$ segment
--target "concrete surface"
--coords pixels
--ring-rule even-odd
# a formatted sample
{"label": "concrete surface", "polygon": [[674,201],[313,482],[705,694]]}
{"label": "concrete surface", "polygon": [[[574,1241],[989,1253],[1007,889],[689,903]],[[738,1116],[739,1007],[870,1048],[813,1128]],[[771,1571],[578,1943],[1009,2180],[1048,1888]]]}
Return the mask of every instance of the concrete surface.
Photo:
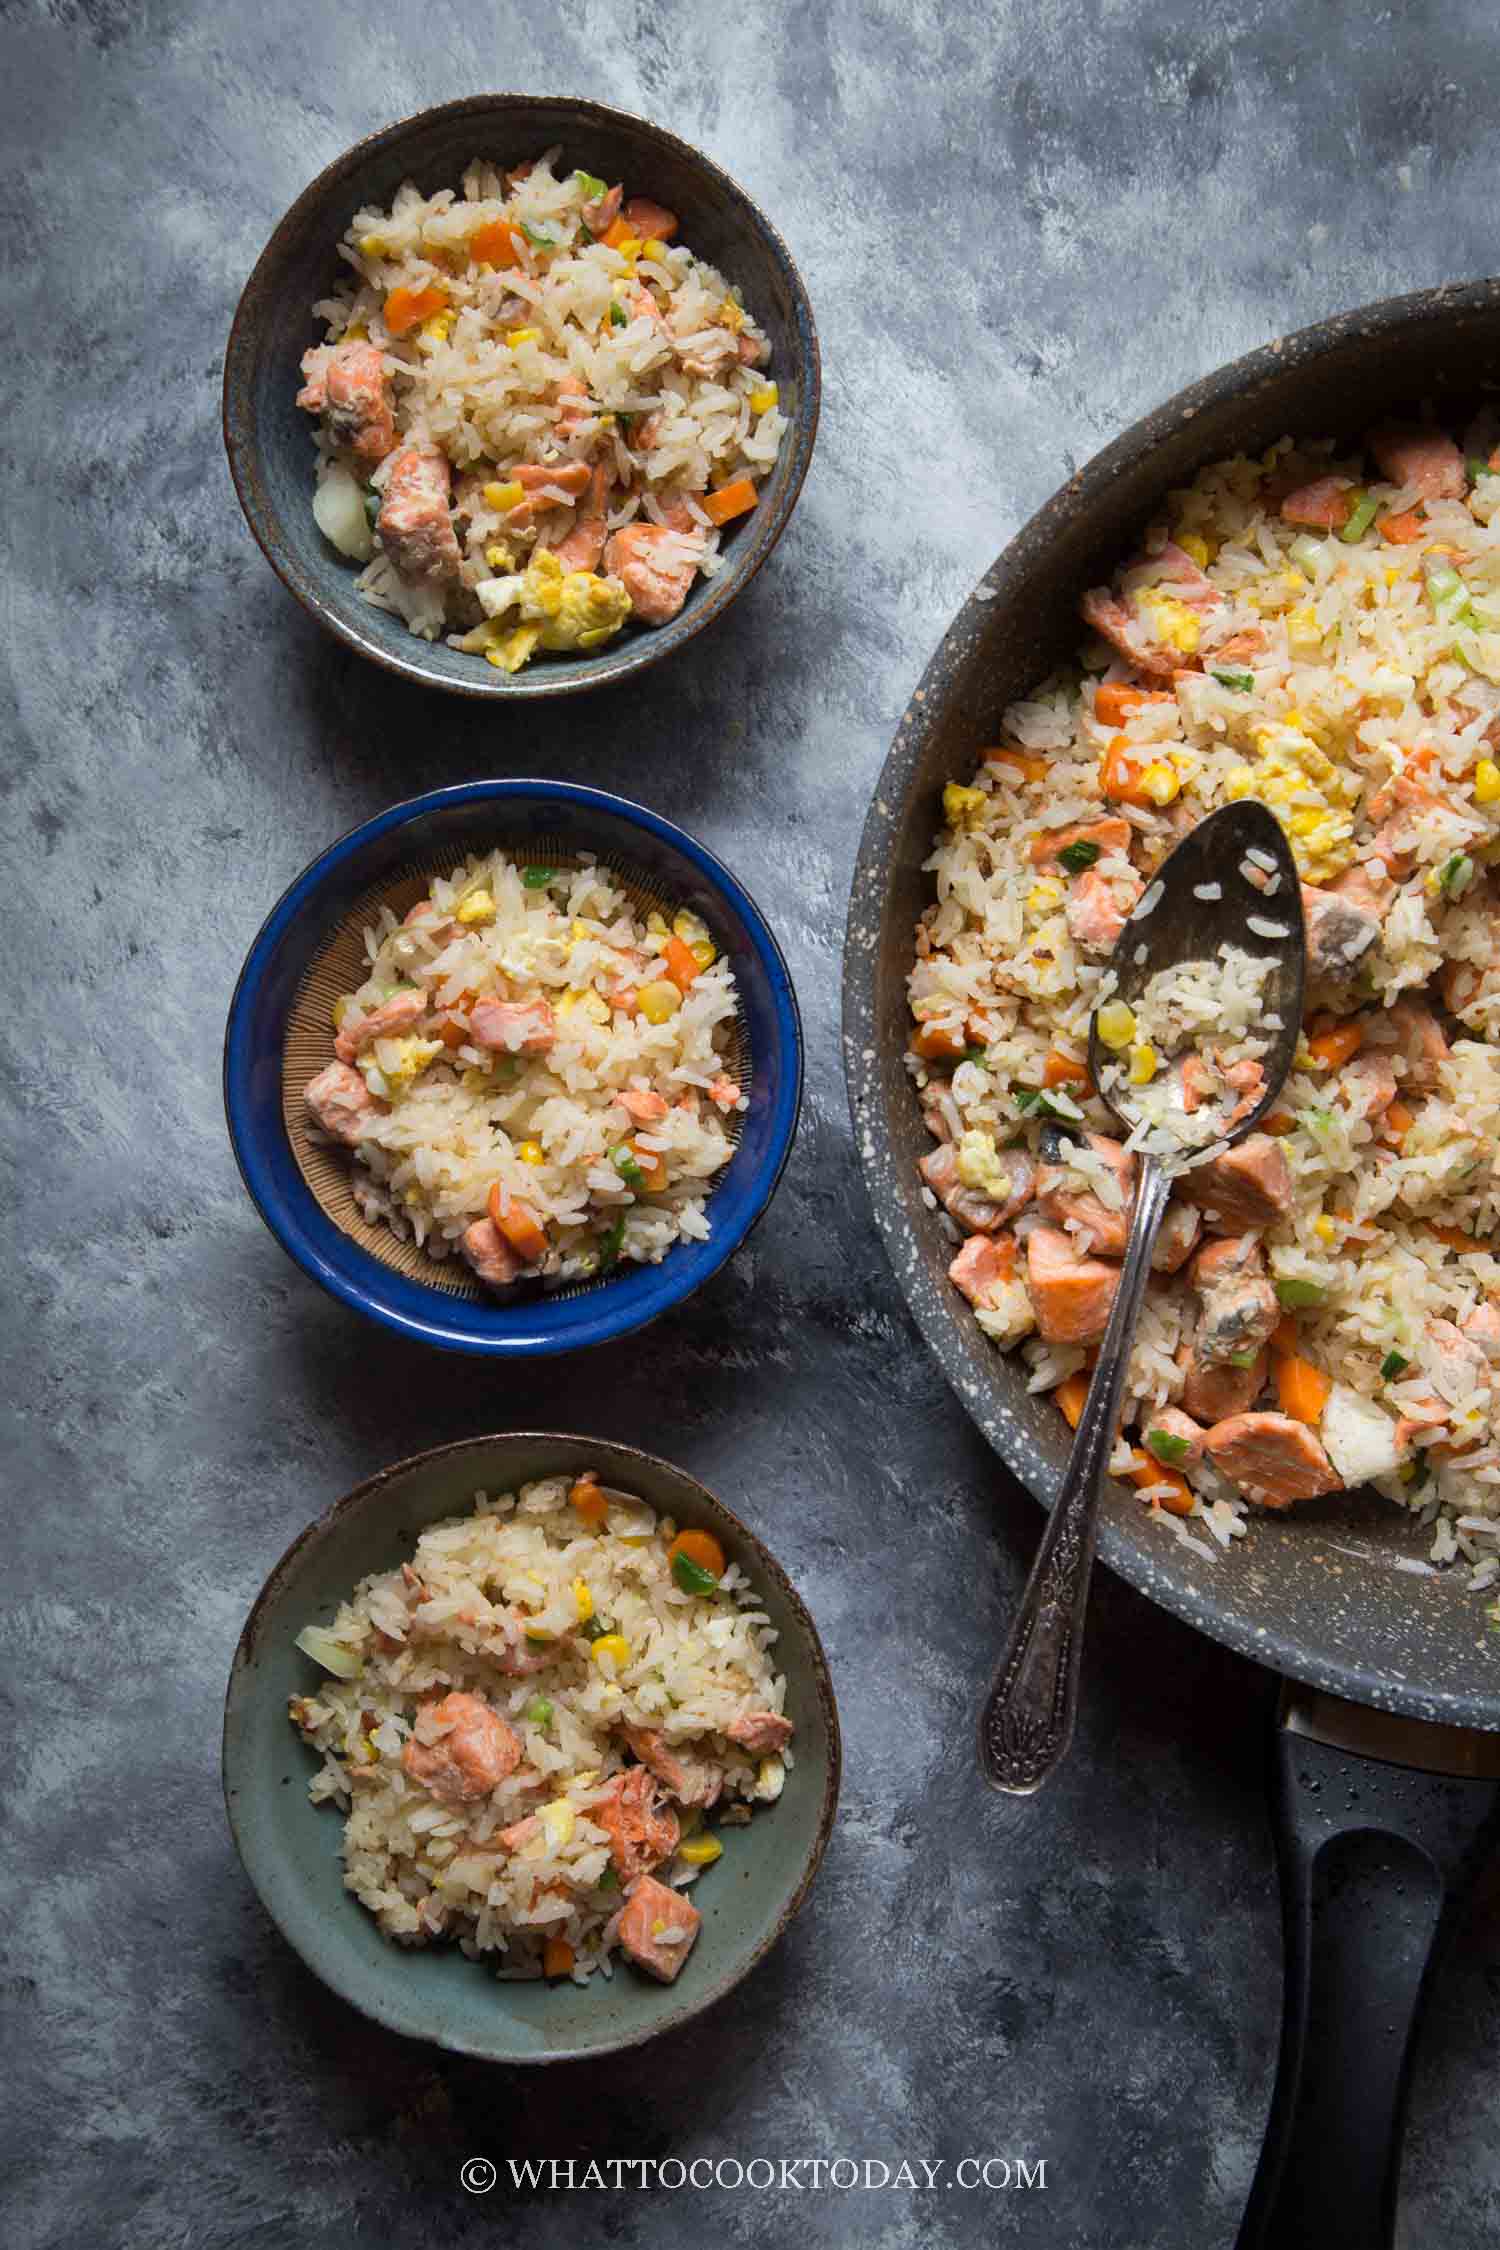
{"label": "concrete surface", "polygon": [[[1230,2243],[1260,2136],[1275,2040],[1280,1942],[1260,1775],[1270,1683],[1109,1582],[1098,1589],[1080,1741],[1061,1782],[1030,1806],[980,1796],[970,1717],[1038,1528],[919,1350],[873,1240],[850,1148],[835,1039],[841,921],[858,824],[898,713],[948,616],[1005,538],[1071,465],[1181,380],[1325,310],[1492,266],[1498,25],[1485,6],[1095,4],[707,7],[579,0],[567,9],[11,0],[0,11],[0,236],[11,405],[3,429],[6,1057],[11,1492],[4,1578],[8,2242],[17,2249],[443,2243],[929,2245]],[[841,1693],[849,1756],[843,1818],[815,1896],[788,1941],[731,2005],[637,2060],[512,2079],[392,2041],[324,1995],[271,1931],[232,1858],[217,1788],[218,1710],[237,1627],[268,1566],[310,1515],[372,1468],[429,1442],[522,1419],[641,1440],[699,1472],[769,1536],[820,1617]],[[508,721],[391,683],[324,639],[271,577],[236,512],[216,429],[220,350],[237,292],[276,216],[327,158],[392,115],[492,84],[581,91],[655,114],[709,148],[763,200],[803,261],[826,351],[826,414],[810,485],[782,549],[728,622],[637,688]],[[532,771],[626,786],[701,834],[757,892],[790,953],[809,1030],[810,1092],[794,1164],[752,1251],[675,1320],[581,1365],[511,1375],[409,1349],[360,1325],[288,1266],[241,1192],[219,1113],[219,1036],[236,969],[268,905],[328,838],[400,795],[480,772]],[[1492,1901],[1439,1986],[1416,2086],[1400,2241],[1470,2250],[1500,2226],[1492,2089],[1500,2037],[1500,1944]],[[1046,2191],[801,2187],[463,2192],[467,2156],[949,2159],[995,2154],[1048,2159]]]}

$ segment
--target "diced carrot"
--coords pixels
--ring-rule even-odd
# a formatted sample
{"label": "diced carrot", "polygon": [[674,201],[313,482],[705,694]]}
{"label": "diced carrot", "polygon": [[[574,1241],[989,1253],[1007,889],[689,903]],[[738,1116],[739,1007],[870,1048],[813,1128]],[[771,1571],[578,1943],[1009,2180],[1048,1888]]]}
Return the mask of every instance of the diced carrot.
{"label": "diced carrot", "polygon": [[1310,1052],[1325,1069],[1332,1071],[1341,1067],[1358,1052],[1363,1043],[1363,1027],[1356,1017],[1336,1023],[1310,1037],[1307,1043]]}
{"label": "diced carrot", "polygon": [[1308,1360],[1293,1352],[1276,1355],[1275,1382],[1281,1410],[1289,1417],[1315,1427],[1320,1422],[1331,1388],[1330,1380]]}
{"label": "diced carrot", "polygon": [[418,290],[398,286],[387,295],[384,306],[385,325],[393,336],[404,336],[413,328],[444,310],[449,300],[448,291],[437,285],[428,285]]}
{"label": "diced carrot", "polygon": [[1424,515],[1414,509],[1401,514],[1386,516],[1380,519],[1379,528],[1382,538],[1390,543],[1403,545],[1413,543],[1422,538],[1427,528]]}
{"label": "diced carrot", "polygon": [[751,479],[742,476],[703,496],[701,503],[704,512],[716,526],[721,526],[754,508],[758,499],[757,489]]}
{"label": "diced carrot", "polygon": [[678,216],[669,209],[645,197],[631,197],[624,203],[621,216],[626,220],[630,235],[642,240],[669,240],[677,233],[679,224]]}
{"label": "diced carrot", "polygon": [[981,759],[987,765],[1003,765],[1012,770],[1024,781],[1035,783],[1046,779],[1049,771],[1049,761],[1041,756],[1025,753],[1012,747],[996,746],[981,751]]}
{"label": "diced carrot", "polygon": [[1152,801],[1140,785],[1143,768],[1140,763],[1128,755],[1125,736],[1116,736],[1101,757],[1099,763],[1099,776],[1102,792],[1106,797],[1143,806],[1149,805]]}
{"label": "diced carrot", "polygon": [[1270,1339],[1271,1349],[1277,1354],[1296,1354],[1300,1339],[1300,1327],[1295,1315],[1286,1312],[1279,1322]]}
{"label": "diced carrot", "polygon": [[1269,1114],[1264,1122],[1264,1130],[1271,1135],[1283,1135],[1292,1131],[1295,1126],[1295,1117],[1290,1113],[1278,1110]]}
{"label": "diced carrot", "polygon": [[520,244],[510,222],[503,218],[489,222],[477,230],[470,240],[470,255],[473,260],[500,269],[512,268],[520,263]]}
{"label": "diced carrot", "polygon": [[558,1978],[570,1975],[574,1966],[574,1951],[569,1942],[554,1936],[545,1942],[543,1959],[544,1975],[549,1978]]}
{"label": "diced carrot", "polygon": [[574,1482],[569,1491],[569,1503],[582,1520],[595,1530],[601,1529],[607,1518],[607,1502],[595,1476],[590,1473]]}
{"label": "diced carrot", "polygon": [[722,1576],[726,1567],[726,1559],[722,1546],[713,1534],[704,1530],[690,1527],[679,1532],[669,1546],[668,1561],[679,1554],[717,1578]]}
{"label": "diced carrot", "polygon": [[1098,684],[1095,694],[1095,715],[1101,724],[1117,727],[1124,725],[1130,716],[1144,704],[1152,702],[1176,703],[1175,696],[1164,691],[1148,691],[1125,683],[1107,682]]}
{"label": "diced carrot", "polygon": [[618,250],[625,241],[632,239],[632,228],[618,215],[600,239],[605,246]]}
{"label": "diced carrot", "polygon": [[674,935],[668,938],[664,951],[667,975],[682,993],[686,994],[700,973],[699,966],[691,950],[683,940]]}
{"label": "diced carrot", "polygon": [[1043,1067],[1043,1085],[1048,1088],[1075,1083],[1086,1090],[1090,1097],[1096,1090],[1085,1065],[1053,1049],[1046,1054]]}
{"label": "diced carrot", "polygon": [[932,1024],[923,1026],[917,1033],[913,1041],[914,1051],[924,1060],[954,1059],[964,1054],[966,1042],[963,1030]]}
{"label": "diced carrot", "polygon": [[491,1188],[488,1203],[488,1216],[513,1250],[527,1263],[538,1263],[546,1255],[549,1239],[532,1212],[523,1204],[512,1199],[507,1210],[502,1212],[499,1183]]}
{"label": "diced carrot", "polygon": [[436,1035],[446,1048],[455,1049],[465,1043],[470,1035],[468,1025],[454,1018],[450,1018],[437,1026]]}
{"label": "diced carrot", "polygon": [[1402,1102],[1395,1100],[1388,1105],[1380,1122],[1380,1138],[1399,1143],[1411,1129],[1415,1121],[1414,1113]]}
{"label": "diced carrot", "polygon": [[1445,1225],[1429,1224],[1427,1231],[1446,1246],[1460,1254],[1466,1254],[1485,1247],[1460,1228]]}
{"label": "diced carrot", "polygon": [[1180,1516],[1191,1515],[1194,1495],[1185,1477],[1178,1471],[1158,1462],[1144,1453],[1134,1452],[1128,1474],[1132,1482],[1143,1488],[1165,1486],[1172,1488],[1167,1492],[1153,1492],[1153,1499],[1167,1512]]}
{"label": "diced carrot", "polygon": [[1077,1428],[1081,1418],[1089,1387],[1089,1374],[1081,1371],[1068,1376],[1056,1386],[1053,1396],[1070,1427]]}

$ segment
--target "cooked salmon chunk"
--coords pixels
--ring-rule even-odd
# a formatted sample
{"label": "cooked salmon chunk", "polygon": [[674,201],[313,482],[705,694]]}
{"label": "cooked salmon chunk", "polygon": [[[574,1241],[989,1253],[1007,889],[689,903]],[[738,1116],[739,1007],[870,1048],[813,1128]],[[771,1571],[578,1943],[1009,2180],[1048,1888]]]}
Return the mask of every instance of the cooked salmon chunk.
{"label": "cooked salmon chunk", "polygon": [[1248,1352],[1255,1354],[1280,1323],[1281,1309],[1268,1275],[1258,1240],[1252,1234],[1213,1241],[1200,1250],[1194,1262],[1191,1280],[1202,1301],[1193,1345],[1197,1359],[1204,1365],[1227,1362]]}
{"label": "cooked salmon chunk", "polygon": [[1183,1374],[1182,1404],[1187,1413],[1203,1424],[1212,1424],[1242,1413],[1253,1405],[1266,1383],[1269,1370],[1269,1353],[1262,1348],[1248,1368],[1235,1365],[1232,1361],[1215,1362],[1201,1359],[1191,1342],[1182,1344],[1176,1361]]}
{"label": "cooked salmon chunk", "polygon": [[390,464],[375,529],[377,538],[393,565],[405,578],[436,585],[450,583],[459,577],[461,558],[450,507],[451,471],[447,456],[437,447],[415,444],[403,449]]}
{"label": "cooked salmon chunk", "polygon": [[1064,910],[1070,933],[1078,944],[1091,952],[1108,953],[1113,949],[1143,888],[1138,877],[1108,876],[1092,868],[1071,885]]}
{"label": "cooked salmon chunk", "polygon": [[674,1982],[695,1942],[701,1925],[701,1915],[684,1895],[645,1874],[634,1885],[617,1927],[621,1949],[641,1968],[662,1983]]}
{"label": "cooked salmon chunk", "polygon": [[605,572],[619,580],[630,597],[633,614],[647,624],[662,625],[680,612],[692,587],[697,567],[694,557],[683,553],[683,535],[666,527],[633,522],[609,537],[603,551]]}
{"label": "cooked salmon chunk", "polygon": [[323,1130],[349,1146],[356,1145],[377,1110],[377,1104],[359,1071],[340,1061],[335,1061],[314,1077],[304,1089],[304,1102],[317,1123]]}
{"label": "cooked salmon chunk", "polygon": [[992,1307],[998,1302],[998,1293],[1009,1286],[1014,1276],[1016,1261],[1014,1240],[1008,1237],[998,1241],[983,1232],[968,1238],[949,1266],[948,1275],[954,1286],[977,1307]]}
{"label": "cooked salmon chunk", "polygon": [[793,1721],[780,1714],[768,1711],[752,1711],[732,1720],[724,1730],[728,1738],[758,1756],[774,1754],[786,1747],[794,1731]]}
{"label": "cooked salmon chunk", "polygon": [[1179,1182],[1178,1192],[1203,1208],[1207,1224],[1224,1234],[1268,1227],[1290,1212],[1293,1198],[1291,1176],[1284,1153],[1272,1136],[1252,1133],[1245,1141],[1210,1163],[1189,1169]]}
{"label": "cooked salmon chunk", "polygon": [[1048,1342],[1078,1344],[1094,1342],[1104,1335],[1120,1277],[1120,1266],[1092,1257],[1079,1257],[1071,1238],[1055,1228],[1037,1227],[1027,1241],[1029,1291],[1040,1334]]}
{"label": "cooked salmon chunk", "polygon": [[1086,591],[1080,603],[1081,615],[1090,628],[1114,648],[1136,670],[1151,678],[1170,680],[1182,664],[1178,653],[1155,642],[1137,611],[1129,607],[1103,586]]}
{"label": "cooked salmon chunk", "polygon": [[1340,529],[1350,514],[1352,486],[1349,479],[1335,475],[1328,475],[1314,480],[1287,493],[1280,503],[1280,513],[1284,521],[1301,526],[1320,529]]}
{"label": "cooked salmon chunk", "polygon": [[396,438],[391,385],[380,349],[365,340],[314,348],[304,355],[301,367],[307,380],[295,403],[304,410],[322,414],[333,441],[351,449],[362,463],[377,465],[394,449]]}
{"label": "cooked salmon chunk", "polygon": [[521,1264],[491,1220],[485,1217],[472,1224],[460,1238],[460,1253],[481,1281],[492,1288],[508,1288],[521,1272]]}
{"label": "cooked salmon chunk", "polygon": [[470,1014],[470,1026],[474,1043],[493,1051],[513,1054],[548,1052],[556,1042],[556,1016],[549,1002],[541,999],[524,1003],[485,999],[476,1003]]}
{"label": "cooked salmon chunk", "polygon": [[1033,863],[1044,868],[1057,868],[1061,851],[1078,844],[1093,845],[1097,857],[1128,854],[1133,832],[1126,820],[1111,818],[1091,823],[1077,823],[1060,828],[1044,830],[1033,839],[1029,849],[1029,856]]}
{"label": "cooked salmon chunk", "polygon": [[623,1731],[633,1754],[684,1807],[711,1807],[717,1800],[722,1790],[722,1777],[704,1761],[683,1758],[669,1746],[662,1730],[628,1725]]}
{"label": "cooked salmon chunk", "polygon": [[1301,1500],[1343,1488],[1318,1438],[1306,1424],[1275,1411],[1234,1414],[1210,1427],[1204,1440],[1207,1457],[1248,1497],[1271,1509],[1284,1509]]}
{"label": "cooked salmon chunk", "polygon": [[[1024,1150],[1006,1150],[998,1165],[1008,1191],[1003,1200],[962,1183],[959,1170],[959,1151],[945,1142],[919,1161],[919,1171],[945,1208],[964,1226],[981,1231],[998,1231],[1029,1202],[1036,1176],[1031,1160]],[[993,1178],[990,1184],[998,1190],[999,1180]]]}
{"label": "cooked salmon chunk", "polygon": [[1061,1227],[1073,1225],[1085,1228],[1092,1237],[1091,1248],[1112,1257],[1124,1254],[1134,1193],[1134,1161],[1119,1142],[1091,1132],[1085,1136],[1089,1150],[1106,1164],[1119,1190],[1119,1207],[1106,1203],[1094,1192],[1071,1189],[1067,1184],[1069,1175],[1065,1153],[1058,1163],[1043,1163],[1037,1175],[1036,1206]]}
{"label": "cooked salmon chunk", "polygon": [[1184,1265],[1199,1241],[1202,1231],[1202,1215],[1195,1207],[1175,1200],[1170,1202],[1162,1220],[1152,1258],[1153,1269],[1159,1272],[1174,1273]]}
{"label": "cooked salmon chunk", "polygon": [[1370,431],[1367,443],[1382,476],[1395,485],[1415,487],[1424,500],[1463,498],[1468,488],[1463,457],[1454,441],[1441,432],[1393,422]]}
{"label": "cooked salmon chunk", "polygon": [[[1164,1406],[1143,1412],[1141,1423],[1142,1435],[1148,1452],[1166,1465],[1185,1470],[1194,1466],[1202,1459],[1206,1433],[1202,1425],[1179,1407]],[[1153,1436],[1159,1433],[1167,1438],[1169,1444],[1159,1452],[1152,1444]],[[1183,1446],[1187,1451],[1177,1452],[1174,1446]]]}
{"label": "cooked salmon chunk", "polygon": [[610,1792],[591,1809],[587,1816],[609,1836],[612,1863],[622,1883],[627,1885],[673,1855],[681,1838],[678,1816],[660,1803],[658,1778],[642,1763],[615,1777]]}
{"label": "cooked salmon chunk", "polygon": [[458,1808],[491,1793],[520,1763],[524,1746],[515,1730],[483,1699],[468,1692],[455,1692],[421,1709],[402,1755],[403,1771],[442,1803]]}
{"label": "cooked salmon chunk", "polygon": [[594,470],[586,497],[581,504],[573,527],[558,544],[555,553],[566,572],[593,571],[598,567],[608,537],[607,516],[611,483],[606,469],[601,465]]}
{"label": "cooked salmon chunk", "polygon": [[1380,917],[1352,896],[1334,894],[1303,884],[1302,889],[1306,959],[1309,977],[1322,981],[1346,979],[1375,944],[1381,933]]}
{"label": "cooked salmon chunk", "polygon": [[1401,1064],[1404,1084],[1423,1090],[1430,1090],[1438,1083],[1438,1066],[1450,1058],[1451,1048],[1441,1025],[1430,1007],[1419,998],[1402,998],[1387,1010],[1387,1021],[1395,1036],[1395,1055]]}
{"label": "cooked salmon chunk", "polygon": [[347,1014],[335,1038],[335,1053],[341,1061],[349,1062],[377,1039],[399,1036],[412,1030],[427,1012],[428,1003],[423,993],[413,990],[396,993],[366,1014]]}

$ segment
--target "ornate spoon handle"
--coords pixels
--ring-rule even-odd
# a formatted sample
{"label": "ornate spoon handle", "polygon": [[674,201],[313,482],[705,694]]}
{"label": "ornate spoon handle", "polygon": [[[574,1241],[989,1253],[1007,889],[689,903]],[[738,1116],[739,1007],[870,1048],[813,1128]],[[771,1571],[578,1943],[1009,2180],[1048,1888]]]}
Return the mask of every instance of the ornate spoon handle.
{"label": "ornate spoon handle", "polygon": [[1102,1482],[1113,1443],[1123,1382],[1156,1236],[1170,1187],[1155,1157],[1139,1156],[1138,1185],[1121,1277],[1060,1490],[1049,1517],[1012,1632],[980,1717],[979,1746],[981,1769],[994,1788],[1028,1795],[1040,1787],[1067,1751],[1073,1730],[1081,1647]]}

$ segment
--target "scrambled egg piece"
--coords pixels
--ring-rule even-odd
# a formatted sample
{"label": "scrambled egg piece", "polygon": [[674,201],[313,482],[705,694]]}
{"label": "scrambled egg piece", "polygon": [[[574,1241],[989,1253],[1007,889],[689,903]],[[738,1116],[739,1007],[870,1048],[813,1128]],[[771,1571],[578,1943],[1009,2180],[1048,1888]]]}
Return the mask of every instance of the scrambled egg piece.
{"label": "scrambled egg piece", "polygon": [[494,921],[497,913],[496,903],[491,892],[484,887],[470,893],[458,906],[454,918],[461,927],[468,928],[482,927]]}
{"label": "scrambled egg piece", "polygon": [[1226,795],[1233,800],[1254,797],[1279,814],[1300,873],[1314,883],[1327,881],[1348,867],[1354,859],[1353,828],[1348,809],[1356,799],[1359,785],[1324,753],[1301,727],[1288,721],[1257,726],[1251,735],[1258,762],[1234,769],[1226,779]]}
{"label": "scrambled egg piece", "polygon": [[945,820],[954,829],[978,825],[983,819],[988,800],[983,790],[956,783],[948,783],[943,789],[943,808]]}
{"label": "scrambled egg piece", "polygon": [[433,1060],[445,1052],[442,1042],[410,1036],[397,1039],[381,1039],[374,1042],[373,1052],[376,1070],[366,1076],[377,1076],[384,1082],[385,1098],[392,1098],[409,1088]]}
{"label": "scrambled egg piece", "polygon": [[1008,1201],[1012,1192],[1010,1179],[1000,1158],[993,1135],[977,1130],[963,1132],[956,1151],[956,1170],[960,1182],[1002,1204]]}
{"label": "scrambled egg piece", "polygon": [[1199,617],[1186,603],[1155,588],[1147,588],[1135,593],[1134,602],[1154,640],[1187,656],[1195,653],[1199,645],[1201,629]]}
{"label": "scrambled egg piece", "polygon": [[630,597],[618,580],[583,571],[568,572],[550,549],[537,550],[524,571],[480,581],[474,591],[492,626],[513,611],[519,611],[519,625],[502,632],[487,632],[484,652],[510,672],[519,669],[539,646],[550,651],[591,650],[616,634],[630,614]]}

